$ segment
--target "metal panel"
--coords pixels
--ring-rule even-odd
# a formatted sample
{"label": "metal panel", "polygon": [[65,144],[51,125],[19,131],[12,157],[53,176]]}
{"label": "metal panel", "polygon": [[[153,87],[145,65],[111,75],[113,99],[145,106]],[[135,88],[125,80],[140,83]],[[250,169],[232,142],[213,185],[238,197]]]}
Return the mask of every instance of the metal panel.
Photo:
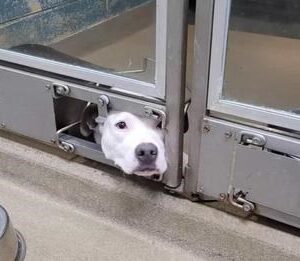
{"label": "metal panel", "polygon": [[213,12],[213,1],[202,0],[198,0],[196,4],[196,15],[195,30],[194,51],[193,70],[192,89],[192,93],[191,95],[192,99],[189,112],[189,116],[191,123],[189,127],[189,156],[188,163],[190,171],[185,173],[185,186],[184,190],[187,195],[191,195],[197,191],[197,185],[199,166],[202,159],[200,152],[200,148],[202,140],[201,136],[201,132],[204,123],[202,121],[206,114],[207,95],[209,71],[210,53],[211,35]]}
{"label": "metal panel", "polygon": [[168,186],[172,187],[176,187],[180,185],[182,178],[183,138],[184,111],[185,83],[186,50],[187,36],[187,14],[188,0],[183,0],[179,1],[175,0],[169,0],[167,8],[168,12],[167,21],[167,45],[166,78],[166,94],[167,98],[166,102],[167,114],[166,137],[166,151],[169,163],[167,172],[164,176],[163,182]]}
{"label": "metal panel", "polygon": [[53,80],[53,83],[66,85],[70,88],[70,92],[67,96],[77,99],[87,101],[95,103],[99,103],[99,99],[100,95],[104,95],[108,96],[109,100],[109,105],[113,110],[120,111],[125,111],[141,116],[146,117],[144,106],[149,106],[154,107],[161,110],[165,110],[165,106],[160,104],[155,104],[135,98],[129,97],[122,95],[109,92],[80,85],[61,81]]}
{"label": "metal panel", "polygon": [[[1,79],[0,90],[0,121],[2,128],[5,124],[5,129],[9,131],[16,132],[25,136],[51,143],[55,140],[57,131],[55,117],[53,98],[53,84],[61,84],[68,87],[70,91],[67,97],[78,99],[73,102],[65,102],[65,106],[76,106],[76,108],[65,108],[64,112],[79,112],[82,107],[81,101],[85,101],[99,103],[99,99],[100,95],[106,95],[109,99],[109,106],[112,110],[123,111],[127,111],[143,117],[148,116],[146,108],[151,108],[162,111],[165,111],[165,105],[161,104],[148,102],[143,100],[80,85],[63,81],[60,81],[46,77],[23,72],[16,70],[1,67],[0,75]],[[101,149],[101,145],[62,133],[59,137],[60,142],[66,142],[74,146],[74,153],[109,165],[114,165],[112,162],[106,159]],[[72,118],[77,119],[77,115],[69,115],[67,118],[68,122]],[[170,159],[169,164],[177,164],[178,162],[173,163]],[[174,141],[175,146],[178,141]]]}
{"label": "metal panel", "polygon": [[[209,117],[204,119],[205,126],[202,132],[201,154],[201,163],[199,167],[198,178],[198,191],[205,195],[218,199],[221,193],[227,193],[231,185],[237,191],[241,190],[247,194],[246,199],[256,203],[256,213],[262,215],[296,226],[300,227],[300,189],[300,140],[262,130]],[[265,139],[264,149],[254,146],[246,146],[240,144],[242,132],[262,135]]]}
{"label": "metal panel", "polygon": [[[232,186],[241,190],[247,192],[247,199],[264,206],[284,212],[288,214],[300,217],[300,160],[290,158],[273,153],[272,152],[262,151],[241,145],[237,145],[236,150],[236,155]],[[279,146],[277,150],[281,150]]]}
{"label": "metal panel", "polygon": [[272,219],[285,223],[287,223],[292,226],[300,228],[300,221],[299,217],[293,216],[295,215],[290,215],[277,210],[272,209],[261,205],[256,205],[256,210],[255,212],[260,215],[271,218]]}
{"label": "metal panel", "polygon": [[23,135],[49,142],[54,135],[56,131],[52,97],[50,92],[45,86],[50,83],[48,80],[34,77],[28,74],[23,74],[14,70],[10,70],[0,67],[0,122],[5,129],[16,132]]}
{"label": "metal panel", "polygon": [[233,156],[234,140],[233,138],[228,139],[224,136],[226,132],[232,132],[232,128],[227,125],[223,125],[218,122],[206,119],[204,123],[205,125],[201,135],[201,147],[200,151],[201,159],[201,164],[199,164],[198,175],[198,182],[197,186],[200,193],[205,195],[214,197],[215,198],[219,198],[219,193],[226,193],[230,184],[231,162]]}

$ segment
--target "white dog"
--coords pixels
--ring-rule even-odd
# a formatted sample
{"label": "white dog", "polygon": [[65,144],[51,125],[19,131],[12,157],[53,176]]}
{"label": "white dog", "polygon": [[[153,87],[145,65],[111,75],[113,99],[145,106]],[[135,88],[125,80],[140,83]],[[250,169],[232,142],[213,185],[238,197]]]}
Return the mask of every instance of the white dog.
{"label": "white dog", "polygon": [[134,174],[150,178],[161,181],[163,173],[167,170],[167,162],[165,154],[165,149],[162,130],[156,127],[155,122],[151,120],[138,117],[128,112],[112,112],[105,120],[103,124],[98,116],[95,120],[97,124],[92,126],[95,141],[101,146],[106,158],[111,160],[127,174]]}

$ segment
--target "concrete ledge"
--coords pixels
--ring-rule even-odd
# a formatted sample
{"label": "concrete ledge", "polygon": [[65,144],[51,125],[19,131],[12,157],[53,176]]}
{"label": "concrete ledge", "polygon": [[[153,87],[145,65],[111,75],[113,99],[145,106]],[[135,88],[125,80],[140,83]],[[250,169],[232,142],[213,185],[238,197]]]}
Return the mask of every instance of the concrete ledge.
{"label": "concrete ledge", "polygon": [[[133,230],[153,236],[164,242],[179,246],[203,258],[217,260],[299,260],[300,256],[300,246],[299,230],[290,229],[291,233],[235,217],[198,203],[193,203],[187,200],[178,198],[165,194],[161,186],[144,180],[127,178],[114,169],[79,158],[62,157],[46,151],[54,149],[41,145],[32,144],[35,148],[24,144],[29,142],[25,138],[23,144],[3,137],[0,140],[0,179],[12,182],[18,186],[29,189],[35,193],[46,194],[60,202],[70,204],[81,210],[87,211],[95,217],[109,219]],[[21,138],[16,138],[21,142]]]}

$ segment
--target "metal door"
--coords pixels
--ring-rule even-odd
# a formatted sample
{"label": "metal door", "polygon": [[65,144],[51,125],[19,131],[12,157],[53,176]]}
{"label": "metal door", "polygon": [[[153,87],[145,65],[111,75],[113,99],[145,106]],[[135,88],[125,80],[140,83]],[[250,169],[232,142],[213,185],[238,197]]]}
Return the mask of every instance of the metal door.
{"label": "metal door", "polygon": [[1,128],[50,143],[59,140],[73,146],[60,146],[67,150],[75,147],[78,154],[110,164],[99,151],[100,147],[77,137],[64,134],[65,129],[78,121],[78,116],[87,103],[94,103],[101,109],[104,96],[108,98],[111,109],[131,112],[141,116],[160,117],[167,130],[165,139],[169,163],[168,173],[164,176],[164,183],[172,188],[180,185],[182,174],[182,142],[184,89],[186,22],[187,1],[119,0],[34,1],[28,0],[21,5],[15,6],[9,1],[3,1],[0,12],[0,58],[1,62],[0,73],[0,118]]}
{"label": "metal door", "polygon": [[292,0],[286,1],[228,1],[217,0],[213,1],[198,1],[195,40],[195,52],[192,101],[190,114],[192,119],[198,119],[190,130],[189,164],[185,182],[186,193],[198,193],[202,198],[211,197],[227,202],[249,213],[254,212],[300,227],[300,138],[300,85],[299,68],[300,60],[299,21],[298,14],[300,10],[297,2]]}

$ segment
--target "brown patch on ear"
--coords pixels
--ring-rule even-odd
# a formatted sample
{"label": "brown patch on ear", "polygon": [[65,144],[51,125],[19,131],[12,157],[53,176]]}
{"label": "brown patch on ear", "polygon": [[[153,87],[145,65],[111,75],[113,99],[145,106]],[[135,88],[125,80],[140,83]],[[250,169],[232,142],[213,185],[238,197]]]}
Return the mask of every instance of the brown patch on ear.
{"label": "brown patch on ear", "polygon": [[96,119],[98,116],[98,108],[96,104],[91,103],[87,105],[83,111],[81,117],[80,129],[80,133],[85,137],[86,137],[90,136],[93,132],[94,128],[96,128],[98,124],[97,125]]}

